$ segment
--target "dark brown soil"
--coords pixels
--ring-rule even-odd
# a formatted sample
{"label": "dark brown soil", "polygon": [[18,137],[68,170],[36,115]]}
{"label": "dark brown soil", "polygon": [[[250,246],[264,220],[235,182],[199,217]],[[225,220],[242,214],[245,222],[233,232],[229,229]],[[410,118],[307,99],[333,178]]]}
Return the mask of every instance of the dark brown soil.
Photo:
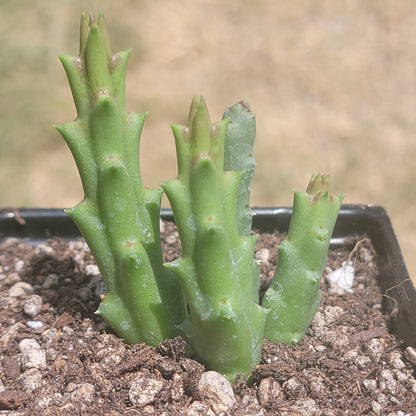
{"label": "dark brown soil", "polygon": [[[416,382],[414,378],[416,350],[410,347],[405,349],[388,329],[389,317],[382,310],[382,295],[378,288],[374,253],[368,240],[362,237],[341,250],[331,251],[325,274],[341,266],[342,262],[350,258],[355,264],[356,278],[352,293],[341,291],[323,280],[321,286],[323,293],[322,304],[304,340],[298,345],[291,347],[265,342],[261,364],[254,369],[252,380],[239,379],[233,384],[231,393],[220,390],[217,398],[212,398],[201,385],[201,377],[206,371],[202,365],[185,356],[185,345],[181,339],[169,340],[155,348],[140,344],[129,346],[112,334],[111,329],[94,313],[104,288],[93,259],[83,240],[68,242],[56,239],[36,246],[26,244],[20,240],[7,240],[0,247],[0,414],[17,415],[228,415],[386,415],[403,416],[416,414]],[[263,290],[273,273],[277,256],[276,244],[282,236],[265,234],[260,237],[256,256],[261,262]],[[164,234],[169,235],[165,243],[166,259],[176,258],[180,249],[173,225],[163,224]]]}

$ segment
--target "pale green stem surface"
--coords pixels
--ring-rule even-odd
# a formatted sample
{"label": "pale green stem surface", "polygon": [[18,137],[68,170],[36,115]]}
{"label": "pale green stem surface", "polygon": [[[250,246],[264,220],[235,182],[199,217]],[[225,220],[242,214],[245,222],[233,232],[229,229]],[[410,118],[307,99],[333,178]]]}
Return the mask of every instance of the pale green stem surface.
{"label": "pale green stem surface", "polygon": [[270,310],[266,323],[265,336],[268,340],[279,343],[283,342],[289,344],[298,342],[302,339],[314,316],[320,303],[321,295],[319,285],[323,270],[326,264],[330,240],[342,201],[342,197],[329,194],[329,176],[314,175],[311,180],[305,193],[295,192],[292,216],[287,237],[280,245],[278,251],[278,264],[272,282],[263,299],[262,306]]}

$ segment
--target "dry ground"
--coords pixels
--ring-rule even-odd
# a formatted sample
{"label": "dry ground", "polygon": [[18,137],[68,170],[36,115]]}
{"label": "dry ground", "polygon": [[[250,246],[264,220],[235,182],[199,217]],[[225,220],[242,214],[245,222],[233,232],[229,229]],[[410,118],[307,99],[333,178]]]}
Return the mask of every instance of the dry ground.
{"label": "dry ground", "polygon": [[370,203],[384,206],[392,219],[412,277],[416,275],[416,203],[416,186],[413,180],[416,170],[416,8],[413,0],[360,1],[352,0],[343,2],[302,0],[288,1],[262,0],[250,1],[188,0],[182,1],[138,0],[80,0],[53,2],[49,0],[1,0],[0,5],[0,138],[0,206],[23,206],[64,207],[75,205],[82,197],[80,182],[69,152],[51,125],[63,123],[76,117],[64,73],[56,57],[58,53],[77,54],[78,23],[80,12],[103,9],[109,24],[115,50],[133,48],[128,74],[128,108],[135,112],[150,111],[142,138],[142,166],[145,183],[152,187],[176,175],[173,141],[169,123],[185,123],[191,96],[201,93],[206,98],[213,119],[219,119],[225,107],[243,98],[248,101],[257,116],[258,132],[256,155],[258,165],[252,200],[255,206],[290,205],[292,190],[304,188],[312,172],[321,171],[331,173],[334,190],[344,194],[346,203]]}

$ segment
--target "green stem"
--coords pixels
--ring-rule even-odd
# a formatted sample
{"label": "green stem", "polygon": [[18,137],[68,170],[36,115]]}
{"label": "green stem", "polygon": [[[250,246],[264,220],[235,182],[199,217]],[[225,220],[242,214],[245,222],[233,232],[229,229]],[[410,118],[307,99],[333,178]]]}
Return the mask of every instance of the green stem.
{"label": "green stem", "polygon": [[265,337],[269,340],[275,342],[295,343],[302,339],[314,316],[320,303],[321,295],[319,285],[323,270],[326,264],[330,240],[342,200],[342,196],[334,196],[329,194],[329,176],[323,176],[319,175],[313,176],[305,193],[295,192],[292,217],[287,238],[280,244],[278,252],[278,264],[270,288],[266,291],[262,304],[264,308],[270,309],[265,328]]}
{"label": "green stem", "polygon": [[85,193],[84,200],[68,212],[82,232],[96,260],[107,287],[107,293],[103,298],[97,311],[128,343],[144,342],[154,345],[179,333],[178,325],[182,323],[187,313],[186,306],[181,290],[172,272],[163,266],[159,229],[159,215],[162,190],[146,190],[142,183],[139,164],[139,140],[146,114],[125,113],[125,77],[129,51],[112,54],[107,29],[101,13],[97,20],[81,15],[80,57],[61,56],[61,60],[68,76],[78,115],[77,120],[57,127],[68,144],[78,167]]}
{"label": "green stem", "polygon": [[258,305],[258,274],[254,273],[253,260],[256,237],[240,236],[237,218],[237,195],[244,172],[224,171],[224,145],[228,119],[212,125],[204,101],[199,97],[195,97],[191,106],[187,127],[173,126],[176,143],[179,175],[177,179],[162,184],[173,210],[183,249],[182,257],[166,266],[176,273],[186,296],[190,314],[182,326],[184,335],[199,359],[210,368],[233,377],[238,374],[249,374],[251,370],[260,360],[266,311]]}

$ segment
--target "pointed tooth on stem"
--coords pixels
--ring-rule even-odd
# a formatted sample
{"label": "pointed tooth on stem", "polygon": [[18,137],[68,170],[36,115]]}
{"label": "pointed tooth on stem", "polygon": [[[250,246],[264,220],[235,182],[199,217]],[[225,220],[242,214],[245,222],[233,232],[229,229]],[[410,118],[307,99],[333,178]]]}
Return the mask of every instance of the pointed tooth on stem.
{"label": "pointed tooth on stem", "polygon": [[85,53],[87,42],[89,31],[89,22],[87,17],[85,13],[82,13],[81,17],[80,26],[80,45],[79,56],[82,57],[86,54]]}
{"label": "pointed tooth on stem", "polygon": [[111,46],[109,34],[107,25],[102,11],[100,11],[98,15],[98,18],[97,23],[101,33],[103,43],[106,50],[108,60],[110,60],[112,56]]}

